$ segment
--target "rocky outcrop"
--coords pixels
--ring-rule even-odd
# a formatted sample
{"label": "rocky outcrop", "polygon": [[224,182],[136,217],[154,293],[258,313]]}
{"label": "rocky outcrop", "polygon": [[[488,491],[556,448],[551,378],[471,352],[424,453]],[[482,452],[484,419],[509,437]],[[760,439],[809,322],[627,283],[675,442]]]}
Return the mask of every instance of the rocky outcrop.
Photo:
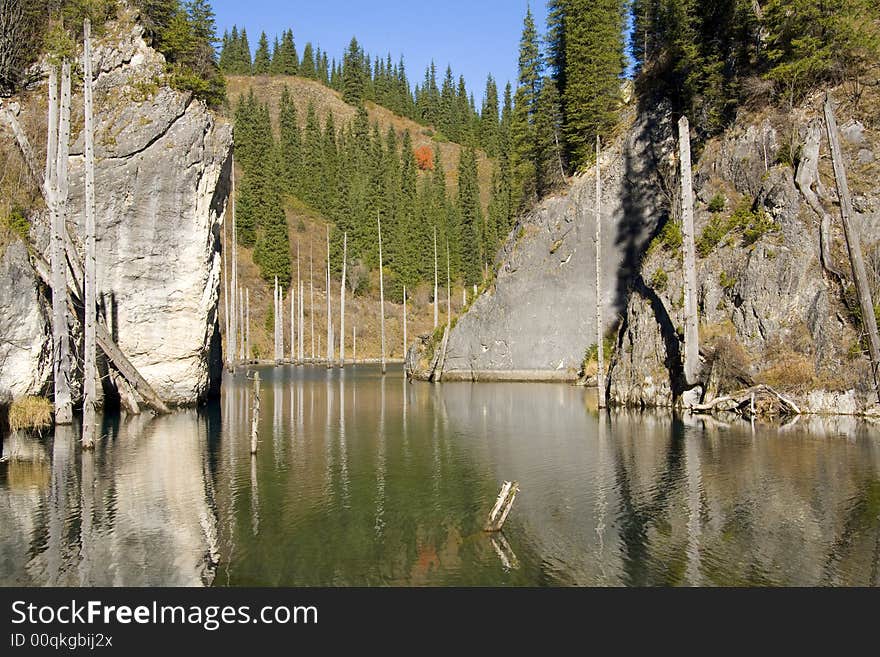
{"label": "rocky outcrop", "polygon": [[[548,198],[516,225],[497,258],[497,276],[491,286],[473,302],[451,332],[442,379],[575,380],[588,346],[596,343],[595,312],[595,168],[572,179],[566,194]],[[638,269],[640,255],[664,213],[662,174],[674,144],[668,112],[659,111],[630,120],[630,128],[601,155],[602,193],[603,323],[611,328],[625,308],[627,290]]]}
{"label": "rocky outcrop", "polygon": [[9,244],[0,258],[0,404],[7,403],[13,399],[29,394],[41,394],[52,373],[51,342],[48,333],[49,317],[41,295],[40,284],[31,267],[25,245],[18,240]]}
{"label": "rocky outcrop", "polygon": [[[218,311],[220,271],[219,239],[227,193],[231,128],[189,94],[164,86],[164,58],[145,44],[140,27],[125,19],[110,24],[95,48],[97,267],[99,306],[118,345],[163,399],[172,404],[191,404],[207,396],[219,382],[220,366]],[[83,181],[82,140],[74,130],[70,164],[70,221],[82,235]],[[24,386],[26,372],[18,367],[0,370],[0,388],[31,391],[46,386],[45,375]],[[45,325],[27,332],[30,348],[45,341]],[[45,229],[38,225],[34,229],[39,247],[46,247]],[[75,99],[72,115],[77,118],[81,100]],[[8,305],[0,313],[8,316]]]}
{"label": "rocky outcrop", "polygon": [[[797,171],[807,195],[797,187],[790,155],[801,144],[816,138],[817,97],[798,111],[753,122],[746,115],[720,138],[706,145],[695,169],[697,204],[695,217],[699,251],[698,270],[702,373],[707,398],[753,383],[765,383],[785,391],[804,412],[858,414],[873,412],[876,401],[868,365],[859,338],[857,305],[849,287],[850,272],[837,208],[831,190],[835,188],[828,161],[802,152],[799,166],[818,166],[816,173]],[[681,379],[682,275],[679,253],[658,241],[645,256],[626,310],[610,372],[609,397],[615,404],[637,406],[672,406],[685,388]],[[856,208],[855,222],[860,226],[863,246],[874,266],[880,239],[880,204],[873,178],[858,162],[858,154],[872,138],[860,124],[849,122],[842,125]],[[832,217],[827,264],[822,265],[819,209]],[[828,151],[822,125],[822,151]],[[843,283],[834,272],[845,272]],[[875,282],[880,271],[872,267]]]}

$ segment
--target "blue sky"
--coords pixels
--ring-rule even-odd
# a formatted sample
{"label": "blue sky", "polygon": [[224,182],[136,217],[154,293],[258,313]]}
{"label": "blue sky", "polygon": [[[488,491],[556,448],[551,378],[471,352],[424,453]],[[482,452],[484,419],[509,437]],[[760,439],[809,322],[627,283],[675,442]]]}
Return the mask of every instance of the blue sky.
{"label": "blue sky", "polygon": [[[508,80],[516,87],[518,45],[527,4],[526,0],[442,0],[435,2],[419,2],[415,0],[375,0],[364,2],[337,0],[319,0],[284,2],[280,0],[212,0],[219,36],[234,24],[247,29],[250,46],[254,49],[261,31],[266,32],[271,44],[273,37],[289,27],[293,29],[298,53],[309,40],[339,59],[352,36],[356,36],[363,48],[373,56],[391,53],[394,60],[403,55],[411,84],[421,81],[426,66],[433,58],[438,68],[438,76],[442,76],[447,64],[451,64],[456,75],[463,74],[477,101],[481,101],[487,75],[491,73],[499,83],[499,94]],[[540,32],[545,31],[546,5],[542,1],[530,3]]]}

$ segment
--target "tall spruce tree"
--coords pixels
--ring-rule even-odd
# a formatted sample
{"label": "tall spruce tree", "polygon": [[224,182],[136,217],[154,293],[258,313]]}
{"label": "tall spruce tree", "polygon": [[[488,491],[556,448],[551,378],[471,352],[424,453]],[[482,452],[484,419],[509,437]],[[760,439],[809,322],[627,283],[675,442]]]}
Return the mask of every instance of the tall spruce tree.
{"label": "tall spruce tree", "polygon": [[254,56],[253,71],[253,75],[267,75],[270,69],[271,59],[268,41],[266,34],[262,32],[259,39],[257,49]]}
{"label": "tall spruce tree", "polygon": [[511,123],[511,133],[514,174],[521,198],[527,203],[533,202],[537,197],[535,116],[544,68],[544,63],[541,55],[539,37],[531,11],[528,9],[524,20],[519,49],[519,74]]}
{"label": "tall spruce tree", "polygon": [[480,282],[482,275],[483,255],[482,251],[483,241],[483,224],[477,176],[477,163],[475,149],[471,146],[463,148],[460,161],[458,174],[459,178],[458,183],[457,207],[461,228],[461,245],[462,273],[467,284],[471,284]]}
{"label": "tall spruce tree", "polygon": [[626,0],[565,0],[565,88],[562,96],[565,116],[565,135],[572,165],[576,168],[591,162],[596,135],[605,136],[616,122],[621,98],[621,81],[625,62],[623,41]]}

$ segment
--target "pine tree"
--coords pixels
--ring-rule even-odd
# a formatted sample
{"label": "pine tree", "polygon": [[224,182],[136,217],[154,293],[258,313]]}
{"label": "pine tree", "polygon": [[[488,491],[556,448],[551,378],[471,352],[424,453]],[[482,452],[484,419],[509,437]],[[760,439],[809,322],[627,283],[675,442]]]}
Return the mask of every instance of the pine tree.
{"label": "pine tree", "polygon": [[269,72],[271,59],[269,49],[268,40],[264,31],[260,36],[257,49],[254,56],[253,71],[253,75],[267,75]]}
{"label": "pine tree", "polygon": [[516,184],[524,201],[529,203],[535,200],[537,194],[536,173],[536,140],[534,123],[544,66],[540,51],[539,39],[532,14],[529,8],[525,16],[519,50],[519,76],[511,122],[512,151]]}
{"label": "pine tree", "polygon": [[277,35],[274,40],[271,56],[269,71],[271,75],[282,75],[282,68],[281,47]]}
{"label": "pine tree", "polygon": [[305,202],[316,208],[320,206],[322,174],[323,170],[322,135],[314,104],[310,101],[307,107],[305,131],[303,139],[301,163],[300,190],[298,194]]}
{"label": "pine tree", "polygon": [[343,94],[343,100],[347,103],[355,105],[360,104],[364,96],[365,85],[364,72],[362,66],[363,54],[361,49],[358,44],[357,40],[353,37],[345,54],[343,61],[343,72],[342,76]]}
{"label": "pine tree", "polygon": [[472,146],[463,148],[459,168],[457,208],[461,225],[461,253],[463,274],[466,284],[477,283],[481,281],[483,260],[482,249],[483,242],[482,227],[483,222],[479,194],[476,154]]}
{"label": "pine tree", "polygon": [[498,156],[500,123],[498,101],[499,103],[497,86],[493,78],[490,74],[487,80],[482,110],[479,119],[479,130],[480,144],[490,158]]}
{"label": "pine tree", "polygon": [[620,84],[624,66],[623,36],[625,0],[567,0],[565,4],[565,89],[563,95],[565,122],[565,138],[572,164],[576,168],[584,165],[592,160],[596,134],[605,136],[617,120],[617,113],[620,103]]}
{"label": "pine tree", "polygon": [[304,77],[311,79],[317,79],[317,68],[314,56],[314,50],[311,43],[307,42],[304,48],[300,66],[299,74]]}
{"label": "pine tree", "polygon": [[250,75],[252,72],[252,64],[251,53],[246,30],[242,27],[239,44],[236,50],[236,67],[234,73],[242,75]]}
{"label": "pine tree", "polygon": [[560,111],[560,101],[555,82],[552,78],[546,77],[542,84],[538,99],[535,118],[535,180],[537,194],[541,197],[553,190],[562,180],[561,154],[559,138],[562,126],[562,119]]}
{"label": "pine tree", "polygon": [[296,190],[295,183],[300,175],[301,140],[296,108],[291,99],[288,87],[284,85],[282,92],[279,108],[279,124],[280,128],[279,141],[281,165],[282,189],[289,194],[294,194]]}

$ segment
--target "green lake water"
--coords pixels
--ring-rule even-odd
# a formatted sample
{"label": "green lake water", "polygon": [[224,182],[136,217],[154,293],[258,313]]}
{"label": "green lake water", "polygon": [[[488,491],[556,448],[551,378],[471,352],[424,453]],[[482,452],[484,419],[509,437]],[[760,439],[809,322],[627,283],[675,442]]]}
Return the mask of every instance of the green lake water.
{"label": "green lake water", "polygon": [[[397,365],[383,378],[377,367],[361,365],[343,370],[314,367],[262,368],[262,407],[258,455],[250,456],[250,383],[244,370],[226,378],[221,399],[203,408],[160,417],[104,418],[103,437],[94,452],[80,452],[77,427],[59,428],[53,436],[7,435],[0,471],[0,585],[467,585],[879,585],[880,575],[880,430],[852,418],[803,418],[783,427],[675,419],[668,414],[596,411],[595,392],[560,384],[470,383],[407,383]],[[481,528],[504,480],[518,480],[521,490],[502,534],[486,535]]]}

